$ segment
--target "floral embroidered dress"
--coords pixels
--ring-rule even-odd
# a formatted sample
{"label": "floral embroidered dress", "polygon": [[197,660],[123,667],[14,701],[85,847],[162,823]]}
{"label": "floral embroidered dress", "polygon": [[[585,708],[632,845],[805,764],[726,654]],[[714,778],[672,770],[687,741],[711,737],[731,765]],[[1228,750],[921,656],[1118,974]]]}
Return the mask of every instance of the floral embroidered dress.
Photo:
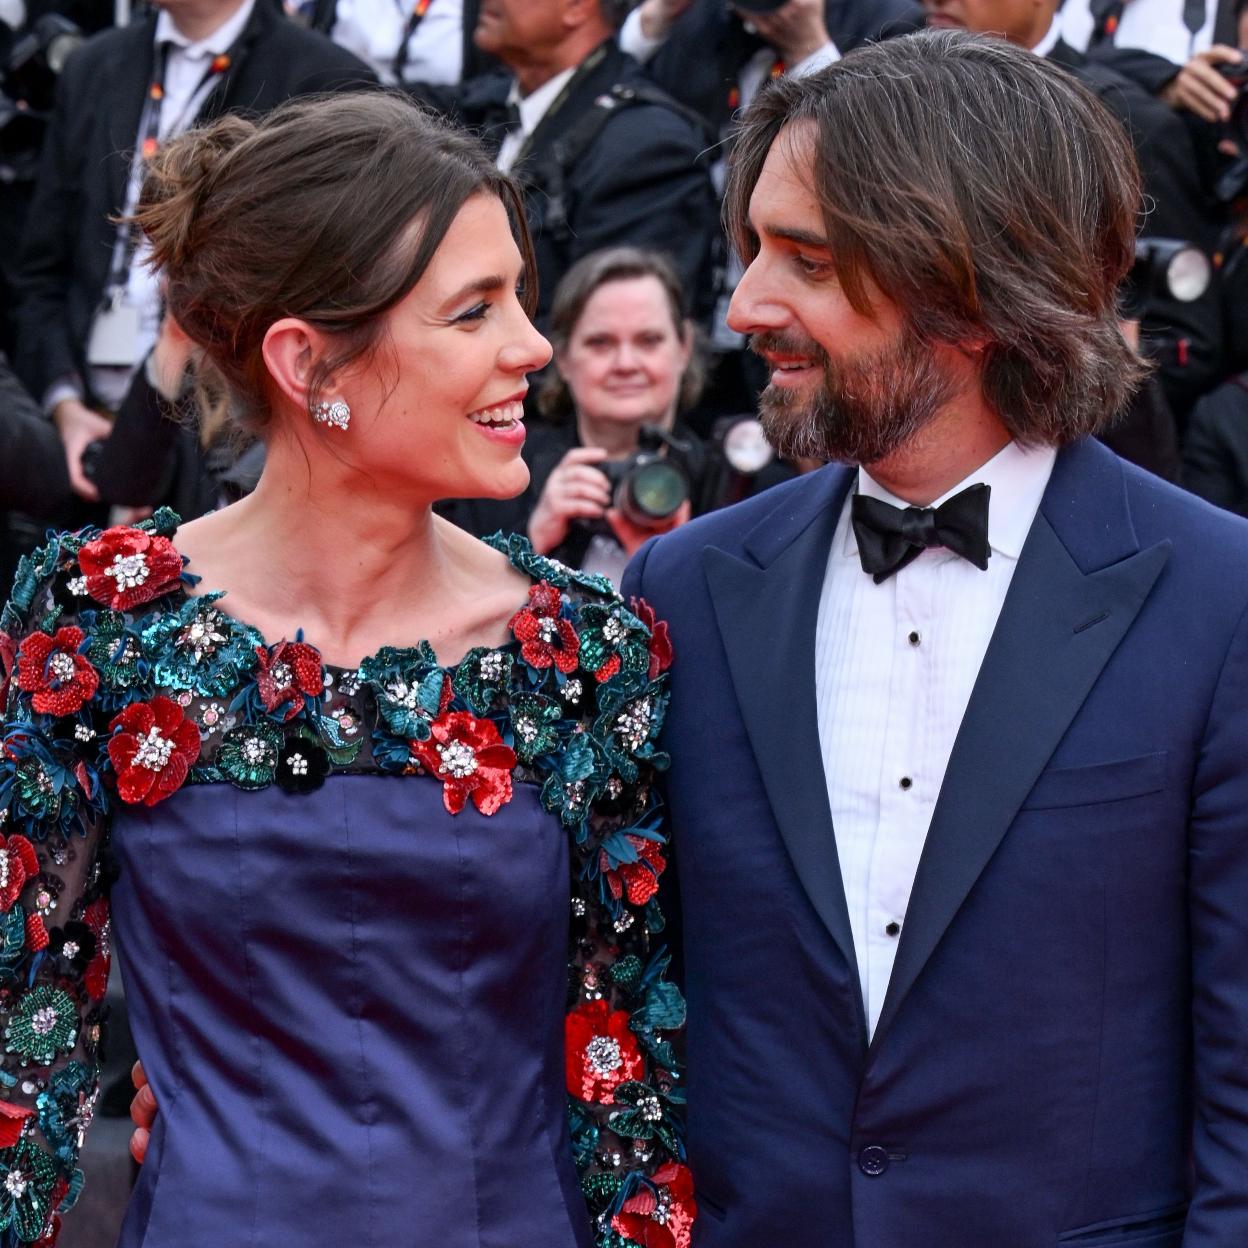
{"label": "floral embroidered dress", "polygon": [[670,647],[645,604],[628,609],[604,582],[535,555],[523,539],[494,540],[535,583],[510,623],[513,640],[443,668],[428,645],[382,650],[351,670],[329,668],[303,639],[270,644],[197,585],[172,542],[177,518],[165,511],[140,525],[62,536],[24,564],[0,625],[0,699],[6,709],[0,772],[0,1246],[51,1242],[84,1182],[76,1161],[96,1095],[111,926],[125,970],[131,1026],[161,1110],[120,1237],[127,1248],[269,1245],[441,1248],[687,1248],[695,1208],[681,1140],[677,1040],[685,1005],[666,974],[657,888],[665,853],[654,781]]}

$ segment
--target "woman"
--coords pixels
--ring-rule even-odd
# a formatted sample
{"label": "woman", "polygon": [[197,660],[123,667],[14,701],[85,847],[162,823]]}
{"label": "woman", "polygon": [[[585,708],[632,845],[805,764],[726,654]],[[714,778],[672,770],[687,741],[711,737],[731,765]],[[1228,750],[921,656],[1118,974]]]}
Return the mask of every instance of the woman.
{"label": "woman", "polygon": [[288,103],[257,125],[230,117],[173,141],[153,157],[136,217],[167,277],[169,310],[223,378],[268,455],[254,494],[182,528],[167,511],[137,526],[61,536],[23,569],[3,619],[7,706],[0,789],[5,834],[0,961],[8,1007],[0,1115],[0,1227],[14,1243],[45,1237],[78,1191],[76,1155],[93,1100],[110,932],[106,841],[120,871],[110,893],[135,1040],[161,1110],[119,1241],[126,1246],[415,1244],[576,1246],[645,1242],[657,1223],[686,1245],[694,1207],[680,1149],[673,1041],[684,1011],[650,935],[663,926],[654,896],[664,863],[653,777],[668,655],[663,627],[629,610],[601,583],[539,558],[522,538],[485,545],[431,514],[435,500],[463,494],[503,497],[524,489],[522,405],[527,377],[550,353],[527,319],[524,277],[530,251],[516,192],[474,141],[436,124],[405,100],[376,93]]}

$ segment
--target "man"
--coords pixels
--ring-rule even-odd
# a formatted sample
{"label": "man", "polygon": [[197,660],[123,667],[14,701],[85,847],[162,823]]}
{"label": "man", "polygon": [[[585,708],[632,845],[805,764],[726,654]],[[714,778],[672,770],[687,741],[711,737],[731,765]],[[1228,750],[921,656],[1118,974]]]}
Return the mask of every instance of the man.
{"label": "man", "polygon": [[726,214],[747,266],[730,317],[772,368],[762,414],[780,449],[841,462],[657,539],[639,554],[624,585],[668,620],[676,655],[665,731],[688,1003],[688,1150],[698,1192],[697,1248],[1042,1248],[1082,1243],[1137,1248],[1230,1248],[1248,1243],[1248,766],[1248,527],[1117,459],[1089,437],[1117,410],[1142,371],[1117,329],[1116,286],[1132,263],[1138,185],[1122,128],[1061,70],[1004,42],[940,31],[872,45],[807,79],[780,79],[755,102],[736,146]]}
{"label": "man", "polygon": [[144,144],[159,142],[195,122],[233,110],[263,112],[295,94],[363,85],[374,80],[364,64],[322,36],[296,27],[270,0],[164,0],[149,18],[93,37],[69,59],[63,71],[27,226],[17,280],[18,371],[57,423],[69,453],[71,480],[80,495],[95,496],[78,463],[86,444],[100,435],[93,408],[118,406],[134,371],[156,339],[161,315],[158,283],[143,264],[144,252],[114,220],[137,201]]}
{"label": "man", "polygon": [[[935,29],[954,28],[999,35],[1066,68],[1101,99],[1126,127],[1142,171],[1144,191],[1139,232],[1142,236],[1184,240],[1212,255],[1217,250],[1220,222],[1207,210],[1195,153],[1187,128],[1173,112],[1132,81],[1070,47],[1060,35],[1058,0],[924,0],[928,24]],[[1224,370],[1223,321],[1218,287],[1212,286],[1200,299],[1184,303],[1165,292],[1149,291],[1137,299],[1146,354],[1157,363],[1162,396],[1154,379],[1136,397],[1127,416],[1107,437],[1114,450],[1172,480],[1179,464],[1175,420],[1167,406],[1184,419],[1198,396],[1220,381]]]}
{"label": "man", "polygon": [[628,0],[482,0],[475,38],[477,48],[501,61],[509,73],[467,84],[461,98],[463,117],[499,144],[498,164],[518,178],[526,190],[526,211],[533,234],[540,286],[538,324],[544,324],[558,281],[577,259],[605,246],[626,244],[660,249],[669,255],[696,305],[700,292],[709,291],[717,206],[703,154],[709,142],[698,120],[655,88],[617,44],[614,33]]}

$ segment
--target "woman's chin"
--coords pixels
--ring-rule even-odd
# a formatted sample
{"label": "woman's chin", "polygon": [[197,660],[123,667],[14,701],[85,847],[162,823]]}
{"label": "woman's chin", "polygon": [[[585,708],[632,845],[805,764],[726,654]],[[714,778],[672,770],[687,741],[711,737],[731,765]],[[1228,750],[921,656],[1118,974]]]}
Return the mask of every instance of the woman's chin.
{"label": "woman's chin", "polygon": [[492,474],[487,478],[475,482],[473,488],[474,492],[457,494],[456,497],[504,500],[512,499],[522,494],[529,484],[530,474],[527,465],[522,459],[518,459],[505,469]]}

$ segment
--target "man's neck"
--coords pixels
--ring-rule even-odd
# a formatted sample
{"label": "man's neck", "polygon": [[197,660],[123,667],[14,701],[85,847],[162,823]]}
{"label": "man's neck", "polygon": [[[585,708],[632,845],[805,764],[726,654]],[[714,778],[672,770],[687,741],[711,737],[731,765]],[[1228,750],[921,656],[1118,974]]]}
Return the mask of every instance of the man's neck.
{"label": "man's neck", "polygon": [[167,10],[169,17],[179,32],[189,40],[197,43],[209,36],[227,22],[242,8],[246,0],[188,0],[188,2]]}
{"label": "man's neck", "polygon": [[896,497],[914,506],[927,507],[965,480],[1002,450],[1011,440],[1011,435],[996,414],[980,404],[974,411],[949,407],[897,452],[864,468],[877,483]]}
{"label": "man's neck", "polygon": [[593,52],[609,35],[609,31],[597,26],[575,30],[556,47],[534,55],[530,60],[511,65],[521,96],[526,97],[566,70],[576,68],[590,56]]}

